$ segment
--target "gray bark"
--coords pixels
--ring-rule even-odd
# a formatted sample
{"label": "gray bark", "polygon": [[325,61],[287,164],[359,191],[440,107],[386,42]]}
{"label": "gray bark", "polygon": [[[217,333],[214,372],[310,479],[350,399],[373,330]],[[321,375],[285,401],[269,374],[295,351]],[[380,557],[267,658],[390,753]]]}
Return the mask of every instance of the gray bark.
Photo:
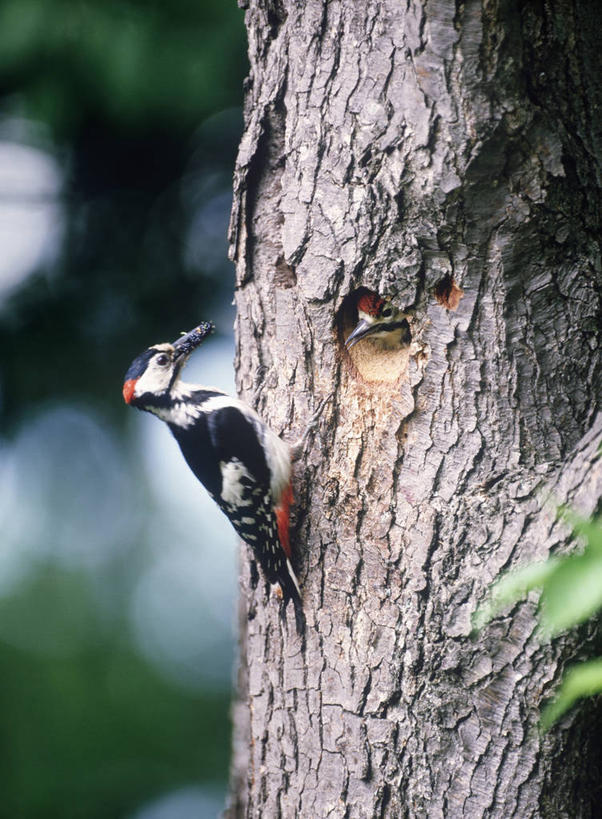
{"label": "gray bark", "polygon": [[[536,729],[540,705],[551,693],[565,662],[592,651],[589,629],[545,646],[536,640],[535,600],[525,601],[471,640],[470,616],[498,573],[569,545],[567,530],[555,519],[555,503],[568,502],[584,513],[592,513],[602,494],[600,459],[600,264],[601,92],[597,37],[600,19],[595,3],[429,0],[251,0],[246,13],[251,70],[246,90],[246,125],[236,169],[231,245],[237,272],[238,385],[241,393],[289,441],[298,436],[317,401],[332,394],[316,437],[295,469],[296,515],[292,537],[308,626],[303,637],[296,633],[291,609],[284,624],[247,550],[243,550],[239,695],[235,709],[231,817],[481,817],[594,816],[601,797],[599,710],[589,701],[542,740]],[[353,293],[364,286],[415,310],[411,354],[358,344],[351,358],[341,342],[353,325]],[[465,292],[456,310],[448,310],[433,293],[447,275]]]}

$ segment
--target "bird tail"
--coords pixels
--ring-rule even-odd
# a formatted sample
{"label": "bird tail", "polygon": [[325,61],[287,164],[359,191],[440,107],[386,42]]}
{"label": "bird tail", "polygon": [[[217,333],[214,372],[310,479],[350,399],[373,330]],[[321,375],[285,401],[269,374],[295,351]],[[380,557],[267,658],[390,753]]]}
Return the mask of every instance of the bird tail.
{"label": "bird tail", "polygon": [[279,579],[279,584],[282,594],[281,614],[284,620],[286,617],[286,610],[288,606],[288,602],[292,600],[295,614],[296,628],[299,634],[303,633],[305,626],[305,616],[303,610],[301,593],[298,581],[289,559],[286,557],[286,563],[287,573]]}

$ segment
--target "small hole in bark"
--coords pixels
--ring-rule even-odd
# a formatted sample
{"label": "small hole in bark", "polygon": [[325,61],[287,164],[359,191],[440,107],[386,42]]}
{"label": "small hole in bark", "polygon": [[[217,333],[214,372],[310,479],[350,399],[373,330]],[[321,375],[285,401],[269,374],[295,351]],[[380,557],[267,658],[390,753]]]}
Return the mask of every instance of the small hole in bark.
{"label": "small hole in bark", "polygon": [[435,297],[439,304],[450,310],[456,311],[463,296],[464,292],[457,284],[454,279],[450,274],[446,274],[435,286],[433,292]]}
{"label": "small hole in bark", "polygon": [[294,268],[287,264],[282,255],[280,255],[277,260],[274,270],[274,276],[273,280],[275,286],[285,289],[289,289],[295,286],[297,282],[297,278]]}
{"label": "small hole in bark", "polygon": [[364,152],[360,158],[358,163],[361,168],[366,167],[372,159],[372,150],[369,146]]}
{"label": "small hole in bark", "polygon": [[393,197],[397,207],[397,211],[399,219],[403,220],[405,212],[405,198],[404,191],[400,189]]}
{"label": "small hole in bark", "polygon": [[276,0],[272,3],[268,3],[267,15],[269,27],[269,36],[271,40],[275,39],[278,35],[280,28],[287,18],[287,13],[284,7],[282,0]]}
{"label": "small hole in bark", "polygon": [[[399,316],[395,333],[396,345],[389,349],[385,346],[387,339],[367,335],[348,348],[345,343],[359,323],[358,305],[361,301],[364,306],[370,304],[377,305],[386,301],[376,293],[362,286],[344,298],[336,318],[339,343],[341,347],[343,357],[352,364],[357,375],[367,382],[394,383],[406,375],[409,361],[409,347],[411,340],[411,316]],[[398,304],[392,303],[394,311],[399,309]]]}

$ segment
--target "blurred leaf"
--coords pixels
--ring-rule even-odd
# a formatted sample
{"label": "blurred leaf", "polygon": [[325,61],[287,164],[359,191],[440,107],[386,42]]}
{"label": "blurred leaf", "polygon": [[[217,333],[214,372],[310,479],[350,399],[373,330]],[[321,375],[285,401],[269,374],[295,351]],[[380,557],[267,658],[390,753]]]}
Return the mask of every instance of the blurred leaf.
{"label": "blurred leaf", "polygon": [[550,576],[545,579],[540,605],[541,625],[543,633],[553,635],[584,621],[594,614],[602,605],[602,555],[589,548],[584,553],[564,558]]}
{"label": "blurred leaf", "polygon": [[[489,600],[476,611],[473,617],[473,629],[480,629],[504,608],[522,598],[532,589],[542,588],[539,610],[540,635],[547,638],[585,621],[602,608],[602,518],[585,519],[566,507],[560,507],[558,516],[571,526],[574,535],[586,542],[581,553],[550,557],[546,562],[533,563],[521,569],[503,575],[492,587]],[[602,692],[602,658],[575,666],[567,672],[558,693],[542,712],[541,727],[545,731],[580,698]]]}
{"label": "blurred leaf", "polygon": [[543,710],[541,718],[541,726],[543,730],[547,730],[580,698],[597,694],[602,692],[602,659],[595,659],[573,667],[566,672],[562,684],[553,701]]}
{"label": "blurred leaf", "polygon": [[587,547],[602,553],[602,517],[584,518],[577,514],[567,507],[563,506],[559,508],[559,517],[567,522],[573,530],[574,534],[582,537],[586,542]]}
{"label": "blurred leaf", "polygon": [[561,561],[553,556],[546,561],[533,563],[519,569],[506,573],[492,586],[489,598],[484,604],[477,609],[472,618],[473,630],[478,631],[483,627],[504,608],[514,603],[525,596],[531,590],[542,587],[548,578],[556,571]]}
{"label": "blurred leaf", "polygon": [[547,561],[533,563],[505,574],[492,586],[489,598],[473,615],[473,629],[478,630],[484,626],[504,608],[516,602],[533,589],[541,588],[543,592],[540,604],[540,613],[543,634],[554,634],[582,622],[597,611],[602,605],[602,524],[600,518],[585,519],[565,507],[561,507],[558,515],[571,526],[574,534],[583,538],[587,544],[581,554],[550,557]]}

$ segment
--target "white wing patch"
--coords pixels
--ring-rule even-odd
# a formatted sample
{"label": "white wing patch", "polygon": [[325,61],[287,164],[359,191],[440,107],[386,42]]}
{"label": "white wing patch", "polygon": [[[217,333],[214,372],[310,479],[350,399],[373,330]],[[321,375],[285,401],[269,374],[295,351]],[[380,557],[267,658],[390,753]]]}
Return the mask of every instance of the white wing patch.
{"label": "white wing patch", "polygon": [[251,506],[253,502],[249,492],[249,483],[254,483],[254,480],[242,462],[236,459],[226,462],[220,461],[220,468],[222,476],[222,486],[221,497],[224,502],[236,508]]}
{"label": "white wing patch", "polygon": [[[290,453],[290,447],[264,423],[257,413],[240,400],[234,399],[227,395],[223,394],[212,397],[202,404],[202,411],[207,412],[227,408],[235,408],[252,424],[263,445],[264,450],[270,475],[270,490],[276,506],[279,502],[282,493],[289,484],[291,472]],[[192,389],[191,385],[181,385],[188,389]]]}

